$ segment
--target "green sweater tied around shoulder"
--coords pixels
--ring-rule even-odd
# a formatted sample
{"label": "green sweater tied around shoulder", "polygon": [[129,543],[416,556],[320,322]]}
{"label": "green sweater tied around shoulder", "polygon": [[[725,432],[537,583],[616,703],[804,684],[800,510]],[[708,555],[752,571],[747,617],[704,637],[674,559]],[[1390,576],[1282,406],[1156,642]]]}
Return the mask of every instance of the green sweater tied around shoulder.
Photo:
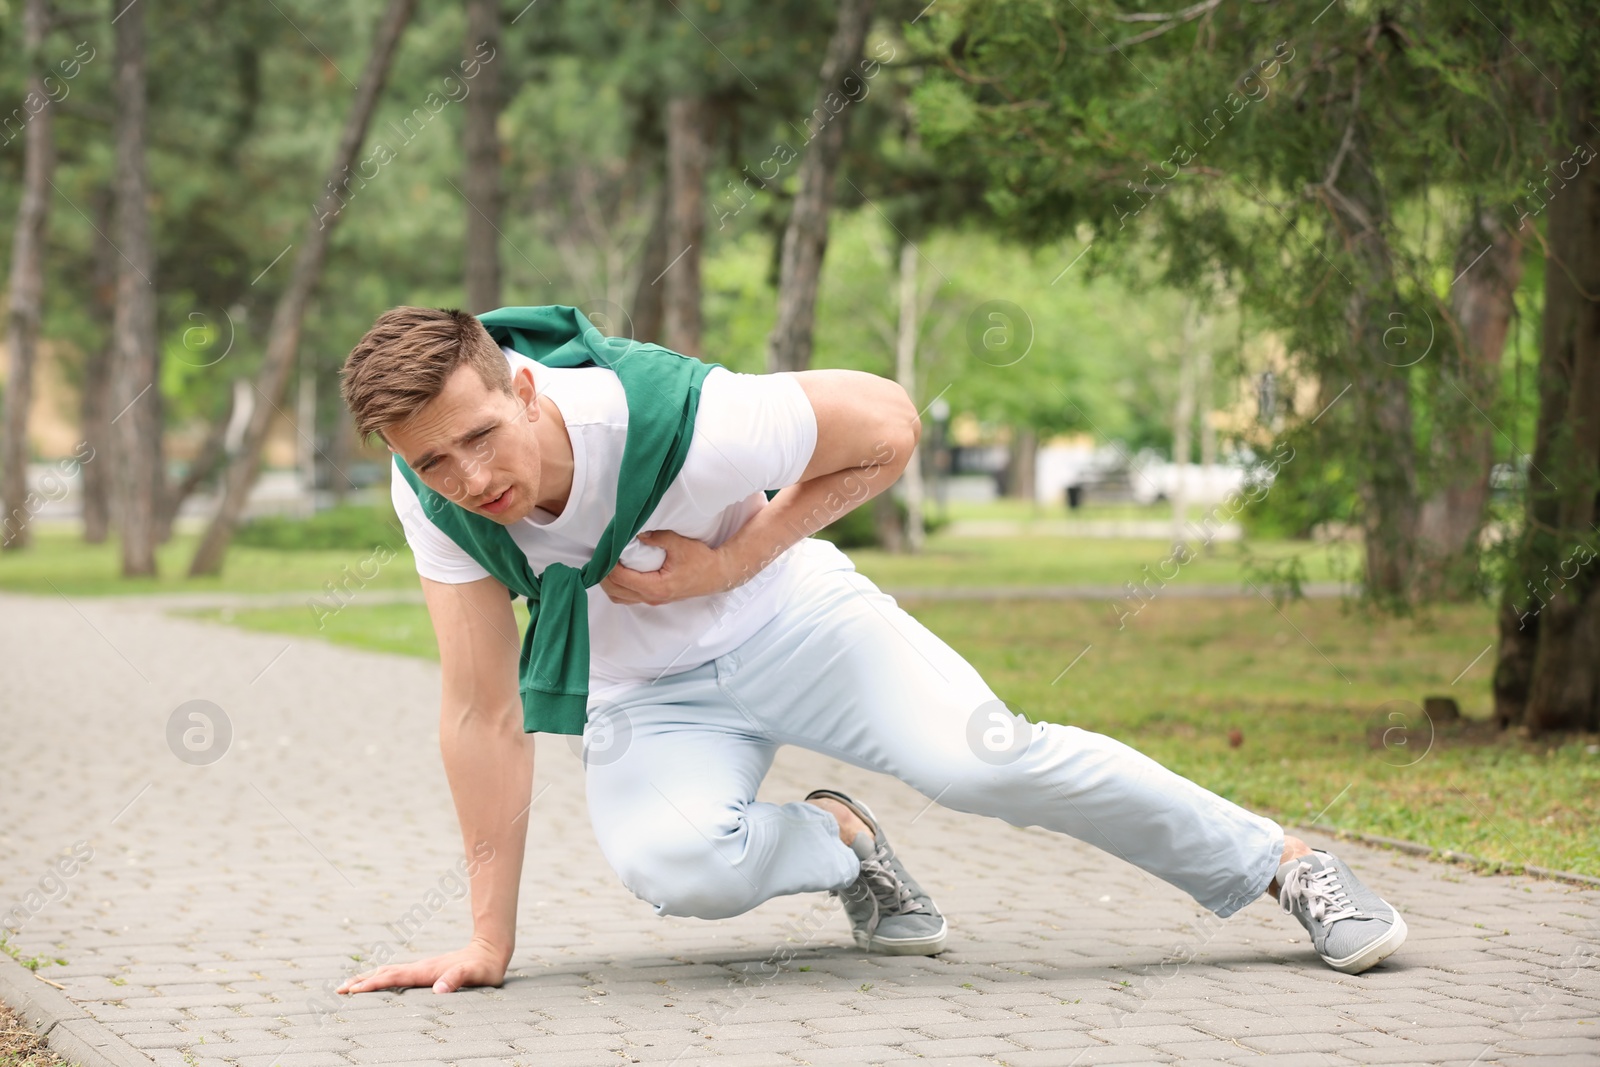
{"label": "green sweater tied around shoulder", "polygon": [[627,395],[628,423],[618,483],[616,513],[600,538],[593,557],[581,568],[551,562],[537,577],[505,526],[472,512],[426,486],[398,455],[394,459],[433,523],[516,596],[526,597],[530,620],[521,644],[519,668],[525,732],[581,734],[585,725],[590,663],[587,588],[598,584],[616,567],[621,552],[638,534],[683,465],[691,443],[702,383],[712,367],[719,366],[651,344],[605,337],[578,309],[566,306],[506,307],[478,316],[495,342],[554,368],[605,367],[615,371]]}

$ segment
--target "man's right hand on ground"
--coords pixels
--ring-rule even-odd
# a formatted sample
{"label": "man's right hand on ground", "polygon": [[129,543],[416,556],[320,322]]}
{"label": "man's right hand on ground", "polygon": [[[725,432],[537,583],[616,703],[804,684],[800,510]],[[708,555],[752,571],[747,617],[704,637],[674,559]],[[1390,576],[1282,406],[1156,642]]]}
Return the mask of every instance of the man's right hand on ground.
{"label": "man's right hand on ground", "polygon": [[523,732],[521,700],[517,689],[518,628],[505,587],[492,577],[454,586],[425,579],[420,580],[440,649],[442,684],[440,731],[441,754],[462,829],[470,883],[473,937],[464,949],[414,962],[381,966],[346,981],[336,992],[353,993],[383,989],[429,987],[442,994],[467,986],[501,986],[515,942],[517,899],[531,800],[533,740]]}
{"label": "man's right hand on ground", "polygon": [[337,993],[356,993],[392,988],[409,988],[431,986],[436,993],[449,993],[465,986],[500,986],[504,979],[506,964],[501,953],[480,942],[474,941],[463,949],[416,962],[383,966],[366,974],[353,977],[338,988]]}

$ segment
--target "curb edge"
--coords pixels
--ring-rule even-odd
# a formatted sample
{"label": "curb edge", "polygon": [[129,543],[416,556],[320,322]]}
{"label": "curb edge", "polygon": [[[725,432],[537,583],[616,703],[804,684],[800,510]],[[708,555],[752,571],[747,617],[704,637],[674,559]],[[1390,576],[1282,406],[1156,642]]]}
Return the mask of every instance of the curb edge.
{"label": "curb edge", "polygon": [[68,1062],[83,1067],[153,1067],[154,1061],[141,1053],[96,1020],[64,994],[38,979],[34,973],[7,954],[0,953],[0,1000],[17,1013],[23,1025],[43,1039],[50,1048]]}
{"label": "curb edge", "polygon": [[1489,861],[1475,855],[1385,836],[1362,833],[1324,824],[1292,823],[1287,825],[1373,846],[1383,847],[1435,861],[1466,864],[1504,875],[1522,875],[1548,880],[1561,881],[1589,888],[1600,888],[1600,878],[1576,872],[1557,870],[1529,864],[1503,863]]}

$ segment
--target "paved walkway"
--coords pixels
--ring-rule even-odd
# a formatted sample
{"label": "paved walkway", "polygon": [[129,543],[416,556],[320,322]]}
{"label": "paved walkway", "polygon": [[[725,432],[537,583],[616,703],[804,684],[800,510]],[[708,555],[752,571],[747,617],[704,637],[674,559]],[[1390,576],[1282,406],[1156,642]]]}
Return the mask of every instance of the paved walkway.
{"label": "paved walkway", "polygon": [[[658,918],[619,886],[598,853],[583,809],[580,766],[562,739],[541,738],[533,838],[521,896],[520,941],[506,986],[440,997],[425,990],[334,1000],[324,994],[402,925],[416,954],[458,948],[470,931],[466,901],[452,898],[460,842],[435,742],[437,671],[431,664],[162,616],[136,603],[0,596],[0,925],[15,926],[14,949],[67,961],[38,972],[65,988],[59,993],[0,955],[0,994],[13,1000],[69,1054],[100,1067],[362,1067],[366,1065],[811,1064],[1079,1065],[1113,1063],[1600,1063],[1600,891],[1526,878],[1486,877],[1348,843],[1341,850],[1407,914],[1412,937],[1399,956],[1364,977],[1339,976],[1316,961],[1296,923],[1264,902],[1223,923],[1134,868],[1068,839],[947,812],[894,783],[786,749],[767,783],[766,796],[791,799],[813,784],[834,783],[867,796],[951,920],[950,949],[937,959],[866,957],[852,947],[844,920],[823,895],[775,901],[729,922]],[[232,723],[225,757],[207,766],[204,735],[169,742],[169,719],[189,700],[211,701]]]}

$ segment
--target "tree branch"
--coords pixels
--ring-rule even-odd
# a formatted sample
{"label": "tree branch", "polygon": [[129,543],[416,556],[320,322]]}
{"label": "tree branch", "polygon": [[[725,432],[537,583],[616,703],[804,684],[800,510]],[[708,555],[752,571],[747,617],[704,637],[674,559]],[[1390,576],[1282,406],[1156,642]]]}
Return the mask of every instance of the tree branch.
{"label": "tree branch", "polygon": [[1209,14],[1221,5],[1221,0],[1203,0],[1179,12],[1163,13],[1139,13],[1112,16],[1117,20],[1125,22],[1148,21],[1162,21],[1161,25],[1115,43],[1109,48],[1091,49],[1092,54],[1108,54],[1129,45],[1138,44],[1162,35],[1180,26]]}

